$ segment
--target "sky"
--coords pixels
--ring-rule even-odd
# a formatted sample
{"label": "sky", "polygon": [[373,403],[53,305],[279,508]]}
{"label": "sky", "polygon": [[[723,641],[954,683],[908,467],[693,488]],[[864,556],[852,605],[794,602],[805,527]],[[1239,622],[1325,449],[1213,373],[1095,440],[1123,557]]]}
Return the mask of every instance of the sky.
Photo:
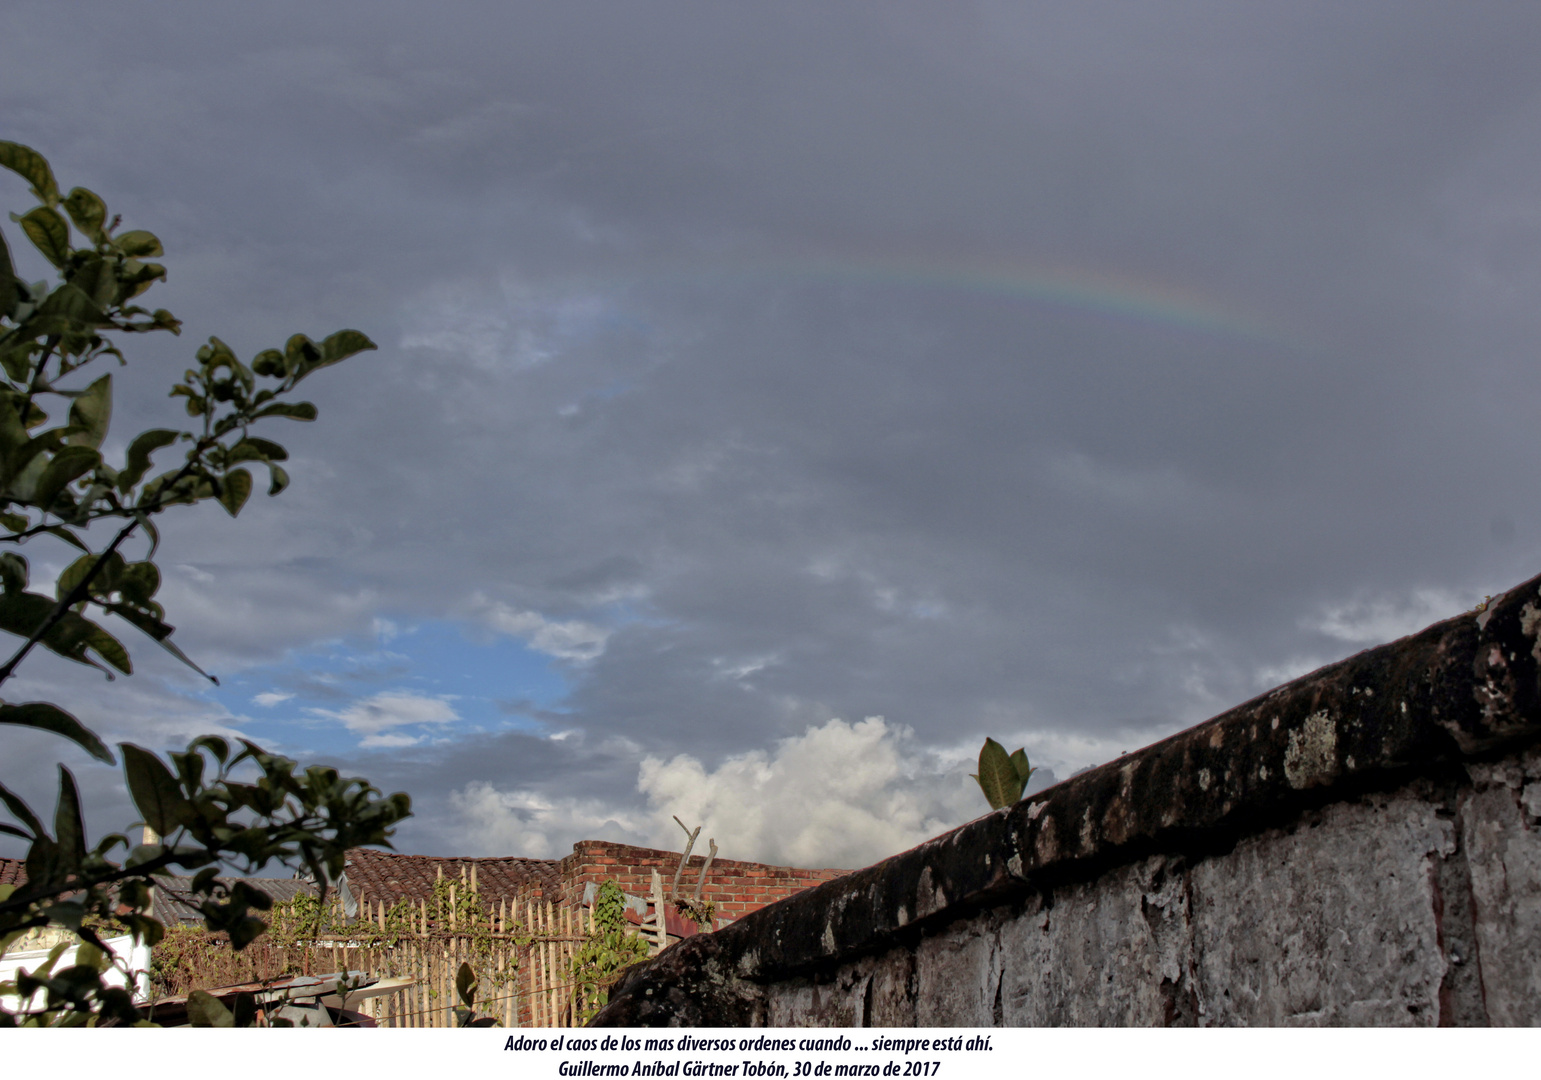
{"label": "sky", "polygon": [[[222,681],[215,689],[139,638],[134,676],[113,682],[49,656],[29,658],[6,698],[58,701],[113,740],[172,750],[205,731],[239,736],[414,797],[396,849],[420,854],[559,857],[588,837],[679,849],[678,817],[731,858],[810,866],[862,867],[985,812],[969,773],[985,736],[1028,749],[1039,788],[1201,721],[1293,677],[1467,609],[1541,570],[1541,365],[1541,8],[1507,3],[778,3],[17,3],[0,34],[0,135],[45,153],[64,187],[84,185],[165,244],[170,281],[148,297],[184,319],[185,333],[128,342],[108,450],[181,415],[165,394],[209,334],[248,356],[295,333],[360,328],[381,346],[304,384],[321,417],[265,432],[291,449],[293,486],[229,519],[217,506],[184,509],[162,521],[163,599],[181,647]],[[3,782],[48,808],[60,760],[79,776],[99,833],[134,820],[118,773],[42,733],[0,733]],[[26,553],[45,582],[68,556],[35,544]],[[30,207],[24,183],[0,178],[4,209]]]}

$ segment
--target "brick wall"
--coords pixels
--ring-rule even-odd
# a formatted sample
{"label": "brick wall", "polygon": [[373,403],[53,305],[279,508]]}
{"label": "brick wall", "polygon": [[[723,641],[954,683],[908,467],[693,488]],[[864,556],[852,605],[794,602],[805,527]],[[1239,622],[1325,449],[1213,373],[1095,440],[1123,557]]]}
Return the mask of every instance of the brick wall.
{"label": "brick wall", "polygon": [[[679,854],[597,840],[576,843],[573,853],[558,862],[563,903],[574,904],[581,902],[586,884],[615,879],[625,892],[642,898],[650,894],[652,872],[655,868],[661,876],[666,896],[678,864]],[[732,920],[806,889],[851,872],[843,869],[808,869],[778,866],[718,858],[713,861],[702,896],[715,904],[717,919]],[[705,858],[692,854],[680,883],[682,894],[692,892]]]}

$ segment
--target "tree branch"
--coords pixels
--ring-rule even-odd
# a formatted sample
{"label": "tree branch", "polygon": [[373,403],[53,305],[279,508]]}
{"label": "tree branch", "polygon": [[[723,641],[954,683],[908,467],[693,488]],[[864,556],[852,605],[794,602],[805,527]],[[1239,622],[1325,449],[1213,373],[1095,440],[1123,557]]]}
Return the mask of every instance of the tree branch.
{"label": "tree branch", "polygon": [[718,853],[718,849],[713,837],[709,842],[709,853],[702,867],[692,898],[692,904],[697,906],[700,904],[705,882],[713,861]]}
{"label": "tree branch", "polygon": [[89,585],[99,573],[106,560],[139,525],[136,519],[125,526],[106,549],[98,555],[97,560],[79,583],[58,601],[49,615],[16,652],[0,669],[0,685],[6,681],[25,657],[63,617],[72,605],[89,596]]}
{"label": "tree branch", "polygon": [[692,832],[676,815],[674,819],[687,834],[688,840],[674,877],[670,895],[670,900],[677,900],[679,896],[679,884],[695,841],[701,830],[700,825]]}

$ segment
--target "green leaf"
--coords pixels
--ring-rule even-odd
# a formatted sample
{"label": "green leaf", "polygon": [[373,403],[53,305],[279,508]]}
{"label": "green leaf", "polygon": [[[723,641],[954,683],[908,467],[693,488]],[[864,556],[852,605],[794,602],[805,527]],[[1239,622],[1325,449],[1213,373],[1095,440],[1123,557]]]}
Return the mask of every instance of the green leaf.
{"label": "green leaf", "polygon": [[56,583],[56,598],[62,601],[90,574],[100,560],[102,564],[89,585],[90,595],[106,594],[114,591],[124,570],[125,562],[120,554],[115,551],[101,557],[94,553],[83,556],[71,563],[59,576]]}
{"label": "green leaf", "polygon": [[1025,748],[1019,748],[1011,754],[1011,761],[1024,787],[1035,770],[1030,766],[1029,761],[1025,753]]}
{"label": "green leaf", "polygon": [[148,560],[125,565],[118,579],[117,586],[125,601],[138,607],[144,607],[152,603],[152,598],[158,590],[161,582],[160,573],[156,565]]}
{"label": "green leaf", "polygon": [[71,772],[60,764],[60,788],[55,821],[55,842],[57,846],[57,858],[61,860],[60,870],[67,874],[77,874],[86,856],[85,832],[77,787]]}
{"label": "green leaf", "polygon": [[270,482],[269,496],[276,496],[289,485],[290,479],[287,471],[275,464],[269,464]]}
{"label": "green leaf", "polygon": [[475,993],[478,983],[477,978],[468,962],[463,962],[458,970],[455,983],[457,994],[460,999],[468,1009],[473,1008]]}
{"label": "green leaf", "polygon": [[111,679],[113,675],[87,655],[88,650],[95,652],[105,661],[125,674],[132,674],[132,665],[125,647],[112,635],[97,624],[73,611],[67,611],[42,639],[43,646],[63,657],[100,669]]}
{"label": "green leaf", "polygon": [[161,257],[165,254],[161,243],[155,235],[145,230],[131,230],[116,236],[117,247],[127,256],[149,258]]}
{"label": "green leaf", "polygon": [[217,686],[219,682],[218,678],[206,672],[169,639],[175,628],[155,616],[144,611],[120,604],[108,604],[105,609],[129,622],[148,636],[175,658]]}
{"label": "green leaf", "polygon": [[987,738],[978,758],[979,773],[974,776],[993,810],[1012,805],[1021,797],[1022,784],[1015,767],[1003,746],[992,738]]}
{"label": "green leaf", "polygon": [[83,645],[94,651],[104,660],[124,674],[132,674],[132,664],[127,650],[118,639],[101,627],[86,619],[70,611],[50,633],[50,637],[63,628],[70,625],[75,618],[87,628],[81,633],[79,639]]}
{"label": "green leaf", "polygon": [[287,451],[280,445],[272,441],[252,436],[246,436],[230,448],[225,459],[226,464],[231,465],[244,461],[282,461],[288,459]]}
{"label": "green leaf", "polygon": [[72,332],[85,332],[106,322],[106,316],[102,308],[93,297],[74,283],[65,283],[50,293],[40,306],[38,312],[39,317],[61,318],[68,322]]}
{"label": "green leaf", "polygon": [[0,141],[0,165],[27,180],[35,197],[51,206],[59,201],[58,187],[47,161],[41,154],[27,146],[7,141]]}
{"label": "green leaf", "polygon": [[47,834],[43,827],[41,822],[30,809],[24,801],[0,784],[0,801],[4,803],[13,817],[20,821],[30,830],[32,837],[37,838],[46,838]]}
{"label": "green leaf", "polygon": [[0,511],[0,524],[14,533],[19,533],[27,530],[32,524],[30,518],[23,514],[7,511]]}
{"label": "green leaf", "polygon": [[19,445],[15,445],[16,427],[5,423],[0,418],[0,437],[12,447],[4,456],[0,471],[4,476],[8,491],[16,500],[31,500],[35,491],[37,482],[48,465],[47,455],[60,447],[63,433],[62,429],[51,429],[31,438],[25,438],[25,430],[20,433],[25,440]]}
{"label": "green leaf", "polygon": [[84,429],[66,437],[64,441],[70,445],[84,446],[94,449],[99,448],[107,433],[112,411],[112,380],[110,374],[105,374],[90,384],[73,402],[69,414],[69,425]]}
{"label": "green leaf", "polygon": [[[87,655],[88,650],[94,650],[103,660],[127,674],[132,671],[127,652],[119,642],[101,627],[73,611],[66,610],[40,641],[44,647],[68,659],[94,667],[112,677],[111,673]],[[31,592],[7,592],[0,595],[0,629],[24,637],[29,637],[40,628],[51,615],[57,605],[54,599]]]}
{"label": "green leaf", "polygon": [[[85,943],[78,947],[76,953],[76,965],[86,967],[98,973],[104,972],[111,962],[105,950],[93,944]],[[88,928],[82,927],[82,936],[89,934],[95,938],[95,933]]]}
{"label": "green leaf", "polygon": [[251,473],[244,469],[237,469],[225,474],[218,499],[232,517],[236,517],[251,494],[253,483]]}
{"label": "green leaf", "polygon": [[[0,349],[0,366],[10,378],[17,382],[23,382],[28,378],[31,341],[23,341],[20,345]],[[19,296],[21,291],[17,288],[13,294]],[[15,279],[12,284],[19,285],[19,279]],[[26,301],[22,300],[17,303],[17,308]],[[14,308],[10,317],[16,317]],[[0,237],[2,243],[4,237]]]}
{"label": "green leaf", "polygon": [[15,274],[13,262],[4,236],[0,233],[0,318],[12,318],[23,299],[23,293],[19,287],[21,283]]}
{"label": "green leaf", "polygon": [[283,353],[275,349],[267,349],[257,354],[252,363],[252,370],[258,376],[281,378],[285,373],[285,358]]}
{"label": "green leaf", "polygon": [[65,218],[50,207],[44,206],[35,208],[18,219],[23,230],[34,245],[54,266],[63,269],[70,255],[69,228]]}
{"label": "green leaf", "polygon": [[217,999],[206,991],[196,989],[188,997],[186,1005],[189,1025],[195,1028],[233,1028],[235,1024],[234,1014]]}
{"label": "green leaf", "polygon": [[176,780],[166,766],[152,753],[134,744],[124,743],[119,745],[124,757],[124,768],[131,797],[147,825],[164,838],[192,817],[192,807],[183,796]]}
{"label": "green leaf", "polygon": [[229,757],[230,749],[228,742],[219,736],[207,735],[194,738],[189,744],[189,752],[206,747],[223,766]]}
{"label": "green leaf", "polygon": [[286,342],[284,349],[286,368],[289,374],[297,379],[301,377],[310,369],[321,362],[321,354],[315,345],[305,334],[294,334]]}
{"label": "green leaf", "polygon": [[99,738],[70,714],[52,704],[44,702],[0,705],[0,723],[41,729],[49,731],[76,742],[94,757],[108,764],[115,764],[115,759],[111,752]]}
{"label": "green leaf", "polygon": [[107,207],[101,198],[87,189],[75,187],[64,200],[64,206],[78,229],[95,243],[101,243],[106,237],[103,228],[107,218]]}
{"label": "green leaf", "polygon": [[89,553],[91,549],[70,530],[62,526],[51,526],[44,528],[44,532],[57,537],[84,552]]}
{"label": "green leaf", "polygon": [[98,451],[88,446],[66,446],[58,451],[47,465],[37,482],[31,502],[45,510],[51,508],[65,487],[100,464],[101,457]]}
{"label": "green leaf", "polygon": [[269,416],[282,416],[301,421],[313,421],[317,416],[317,409],[312,403],[306,402],[291,403],[275,402],[257,411],[253,416],[253,420],[259,419]]}
{"label": "green leaf", "polygon": [[[163,281],[167,278],[166,267],[157,263],[142,263],[135,259],[126,259],[119,268],[117,273],[119,296],[119,302],[126,302],[148,290],[156,280]],[[164,325],[161,315],[165,313],[169,318],[169,313],[158,310],[153,317],[153,327],[159,327]],[[169,320],[175,326],[167,326],[175,331],[181,325],[173,317]]]}
{"label": "green leaf", "polygon": [[158,529],[148,515],[144,512],[136,509],[134,514],[135,519],[150,538],[151,546],[145,557],[147,561],[153,559],[158,548],[160,540]]}
{"label": "green leaf", "polygon": [[151,429],[140,434],[132,441],[127,452],[125,466],[118,476],[119,492],[125,494],[143,478],[151,463],[151,455],[154,451],[174,443],[179,436],[178,432],[167,429]]}
{"label": "green leaf", "polygon": [[20,592],[25,590],[29,581],[29,566],[26,558],[14,552],[0,552],[0,579],[6,592]]}
{"label": "green leaf", "polygon": [[378,349],[376,344],[361,331],[346,329],[329,335],[321,344],[321,360],[317,367],[335,363],[361,352]]}

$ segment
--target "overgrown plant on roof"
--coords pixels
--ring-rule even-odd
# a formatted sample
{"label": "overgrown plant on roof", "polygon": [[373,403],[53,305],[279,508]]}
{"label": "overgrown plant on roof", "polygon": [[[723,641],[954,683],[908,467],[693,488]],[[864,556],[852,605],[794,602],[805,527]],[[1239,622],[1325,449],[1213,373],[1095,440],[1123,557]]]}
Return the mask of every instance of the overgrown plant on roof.
{"label": "overgrown plant on roof", "polygon": [[[112,678],[133,672],[129,651],[109,626],[131,628],[213,682],[177,645],[156,594],[162,578],[155,561],[161,515],[173,507],[214,500],[235,518],[254,490],[253,467],[266,470],[269,496],[289,485],[284,447],[253,430],[279,420],[312,421],[317,408],[290,395],[314,372],[376,347],[362,332],[344,329],[317,342],[298,334],[244,363],[225,342],[211,337],[169,395],[182,400],[192,429],[154,428],[131,439],[122,458],[109,463],[102,450],[112,416],[114,385],[107,363],[127,364],[116,337],[181,330],[170,311],[142,307],[140,297],[166,275],[161,240],[144,229],[123,230],[100,196],[79,186],[63,194],[45,157],[29,147],[0,140],[0,166],[25,180],[38,205],[11,219],[57,274],[55,283],[20,279],[4,231],[0,229],[0,630],[20,641],[0,669],[0,687],[38,646]],[[74,964],[57,970],[63,955],[0,986],[25,1004],[19,1013],[0,1012],[0,1026],[139,1022],[130,994],[103,981],[109,955],[93,921],[113,921],[152,945],[164,931],[148,910],[154,874],[174,868],[194,873],[191,891],[209,930],[224,931],[236,949],[263,933],[268,897],[243,883],[214,880],[225,866],[250,874],[274,862],[310,873],[323,886],[342,872],[348,847],[387,843],[395,825],[410,814],[410,800],[319,765],[306,768],[254,745],[205,735],[165,760],[136,744],[120,744],[128,793],[157,841],[137,845],[115,832],[89,845],[75,777],[62,763],[51,831],[22,799],[1,785],[0,798],[11,818],[0,831],[28,842],[25,884],[0,887],[0,954],[31,929],[51,925],[71,930],[81,945]],[[0,701],[0,723],[46,730],[70,740],[95,759],[111,764],[117,758],[94,731],[57,703]],[[50,594],[31,590],[29,557],[33,544],[76,552]]]}

